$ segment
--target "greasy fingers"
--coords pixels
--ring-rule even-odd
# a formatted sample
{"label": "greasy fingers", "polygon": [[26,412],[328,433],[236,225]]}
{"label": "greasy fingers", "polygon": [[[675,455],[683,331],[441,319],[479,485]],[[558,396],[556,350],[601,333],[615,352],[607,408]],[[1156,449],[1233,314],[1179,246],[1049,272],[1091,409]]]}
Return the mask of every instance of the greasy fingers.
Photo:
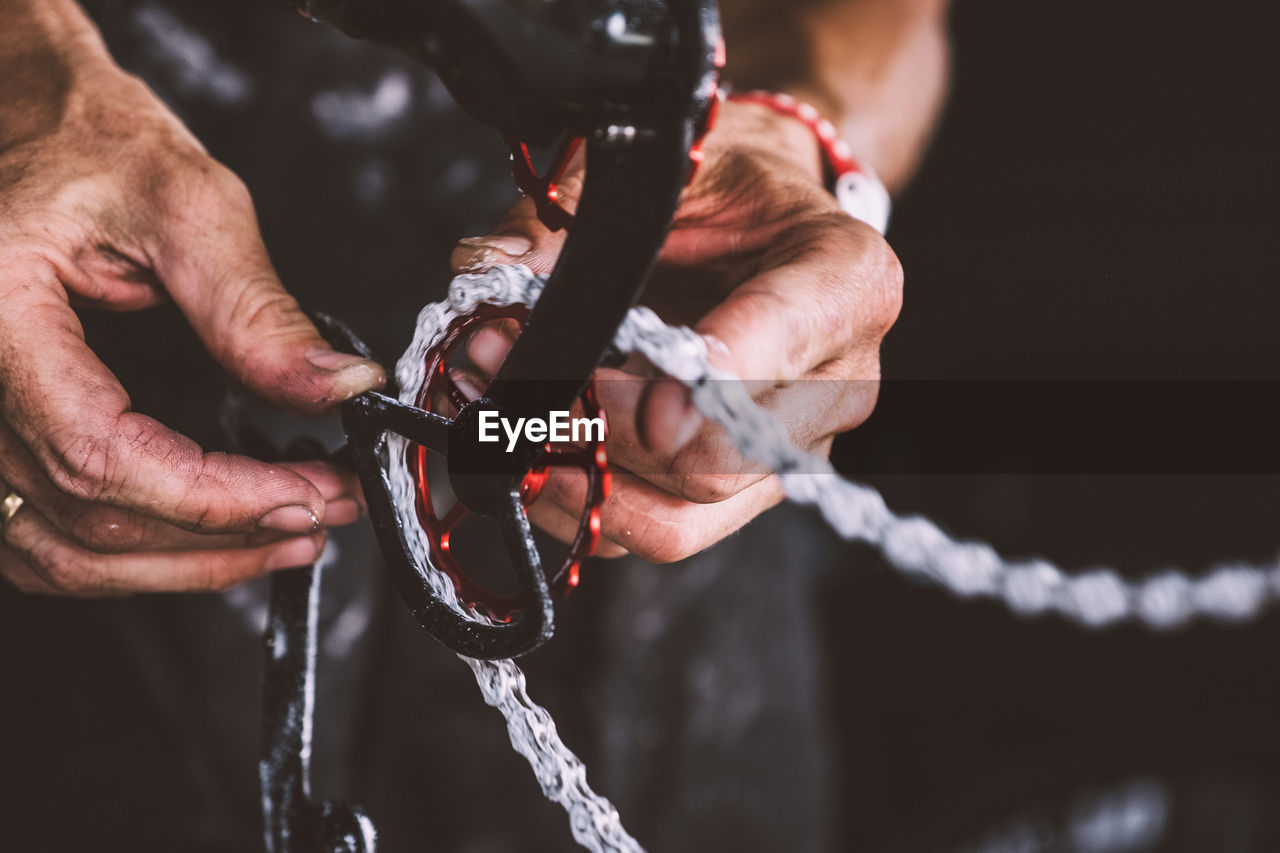
{"label": "greasy fingers", "polygon": [[[659,449],[640,432],[651,419],[656,405],[651,389],[662,389],[675,380],[646,381],[639,378],[621,379],[616,371],[599,371],[609,376],[596,382],[597,397],[609,415],[610,432],[606,450],[610,464],[627,470],[669,494],[697,503],[712,503],[724,500],[757,483],[770,473],[765,466],[745,458],[721,426],[694,416],[689,436],[681,436],[677,430],[667,433],[677,440]],[[835,378],[826,370],[817,370],[805,378],[782,387],[773,387],[755,395],[755,402],[780,421],[797,447],[813,447],[834,435],[860,425],[873,411],[879,387],[877,381]],[[673,394],[670,400],[673,410],[683,412],[679,404],[685,397]],[[833,363],[830,368],[838,374],[846,371]]]}
{"label": "greasy fingers", "polygon": [[269,569],[304,563],[314,558],[320,525],[351,521],[361,513],[359,491],[347,478],[314,466],[290,468],[202,450],[193,441],[134,411],[125,390],[87,345],[73,306],[130,312],[172,298],[227,373],[273,404],[315,413],[384,382],[378,365],[332,351],[280,283],[263,246],[251,200],[242,182],[214,160],[146,86],[114,65],[87,19],[70,10],[54,17],[75,32],[65,38],[76,50],[30,50],[11,57],[3,78],[32,82],[17,100],[0,98],[0,476],[27,498],[0,550],[0,571],[22,589],[80,594],[218,588]]}
{"label": "greasy fingers", "polygon": [[[613,490],[604,504],[601,516],[603,536],[641,558],[654,563],[676,562],[699,552],[734,532],[756,516],[780,502],[783,495],[778,477],[770,476],[720,502],[697,504],[671,494],[624,470],[613,469]],[[562,477],[553,471],[537,503],[549,500],[570,514],[582,506],[585,496],[585,485],[580,477]]]}
{"label": "greasy fingers", "polygon": [[277,278],[261,240],[249,192],[235,175],[208,158],[194,162],[189,170],[178,178],[165,199],[167,216],[157,235],[155,271],[208,349],[232,377],[261,397],[280,406],[305,413],[320,412],[363,392],[383,386],[385,379],[384,369],[373,361],[333,351]]}
{"label": "greasy fingers", "polygon": [[[62,301],[130,311],[172,297],[213,355],[232,376],[269,401],[294,410],[314,413],[384,382],[380,366],[360,358],[339,356],[324,341],[277,279],[263,246],[251,198],[242,181],[209,155],[170,111],[138,80],[123,73],[105,55],[80,59],[86,67],[68,69],[70,87],[59,95],[62,120],[45,133],[11,149],[0,149],[0,173],[11,177],[0,188],[0,264],[45,262]],[[0,103],[0,124],[7,119]]]}
{"label": "greasy fingers", "polygon": [[317,533],[259,547],[201,551],[137,552],[129,554],[101,554],[84,549],[65,539],[39,512],[25,508],[10,523],[5,540],[6,554],[0,568],[21,590],[25,585],[35,591],[78,596],[106,596],[142,592],[217,591],[274,570],[312,564],[324,546],[324,533]]}
{"label": "greasy fingers", "polygon": [[[0,494],[8,487],[23,496],[27,504],[38,509],[62,535],[86,549],[103,553],[126,553],[139,550],[201,550],[256,546],[292,535],[286,532],[266,529],[220,535],[194,533],[145,513],[109,504],[85,500],[62,491],[51,481],[12,431],[0,424]],[[356,521],[363,511],[359,502],[359,487],[351,473],[324,463],[312,462],[284,466],[300,474],[319,490],[325,502],[324,521],[328,528]]]}

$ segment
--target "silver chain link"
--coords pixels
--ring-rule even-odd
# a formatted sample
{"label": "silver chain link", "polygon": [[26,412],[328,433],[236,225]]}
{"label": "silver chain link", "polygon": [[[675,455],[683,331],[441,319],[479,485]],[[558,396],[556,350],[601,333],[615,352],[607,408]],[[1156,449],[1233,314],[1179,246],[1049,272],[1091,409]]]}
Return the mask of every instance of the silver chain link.
{"label": "silver chain link", "polygon": [[[954,540],[928,518],[893,514],[876,489],[841,478],[826,459],[795,447],[782,423],[755,404],[742,381],[709,363],[708,340],[686,327],[671,327],[645,307],[631,309],[613,340],[618,351],[642,355],[658,369],[689,386],[695,407],[708,419],[721,425],[743,456],[776,471],[789,500],[814,507],[842,538],[870,543],[899,571],[937,583],[960,597],[993,597],[1025,617],[1053,612],[1090,629],[1131,621],[1159,631],[1175,628],[1201,617],[1239,624],[1251,620],[1280,597],[1280,562],[1263,565],[1224,562],[1196,577],[1172,568],[1132,582],[1108,567],[1071,574],[1045,560],[1005,561],[988,543]],[[547,711],[528,698],[523,672],[510,660],[488,662],[463,658],[473,671],[488,704],[504,715],[513,747],[529,761],[546,796],[568,811],[575,841],[591,851],[640,851],[638,844],[622,827],[615,807],[588,787],[582,762],[563,744]],[[423,382],[427,352],[439,344],[452,320],[469,314],[480,304],[533,306],[546,283],[524,266],[501,266],[483,273],[455,277],[447,301],[426,306],[420,313],[414,340],[396,367],[402,401],[412,405]],[[393,497],[413,555],[436,593],[462,613],[450,580],[430,562],[428,544],[414,512],[415,485],[405,460],[406,440],[392,433],[388,439]],[[483,622],[484,616],[467,610],[466,617]]]}
{"label": "silver chain link", "polygon": [[[459,656],[474,673],[485,702],[499,711],[506,721],[511,746],[528,761],[545,796],[566,809],[574,841],[594,853],[643,853],[643,848],[623,827],[616,807],[589,787],[583,762],[564,744],[548,711],[529,698],[524,674],[513,660],[482,661]],[[397,364],[396,374],[402,401],[413,405],[425,378],[426,354],[440,344],[452,320],[471,314],[481,303],[507,305],[517,302],[532,305],[540,294],[544,283],[523,267],[499,267],[489,274],[460,276],[452,283],[447,301],[426,306],[419,314],[414,339]],[[435,594],[464,616],[477,622],[487,621],[482,614],[464,608],[457,598],[451,580],[430,561],[428,540],[416,517],[416,486],[406,461],[407,441],[394,433],[388,435],[389,478],[393,500],[413,558]]]}
{"label": "silver chain link", "polygon": [[871,543],[897,570],[938,583],[960,597],[990,597],[1001,601],[1016,613],[1029,616],[1053,612],[1090,629],[1131,621],[1159,631],[1177,628],[1198,617],[1233,622],[1249,621],[1280,596],[1280,561],[1260,566],[1237,562],[1218,564],[1197,578],[1172,568],[1132,582],[1108,567],[1071,574],[1044,560],[1006,561],[990,545],[977,541],[955,541],[928,518],[893,514],[877,490],[842,478],[825,458],[802,451],[792,443],[782,423],[754,403],[742,381],[709,364],[706,340],[687,328],[671,328],[647,308],[635,308],[627,316],[614,342],[621,350],[643,354],[657,368],[688,385],[695,405],[704,416],[720,424],[743,455],[778,472],[788,499],[815,507],[840,537]]}

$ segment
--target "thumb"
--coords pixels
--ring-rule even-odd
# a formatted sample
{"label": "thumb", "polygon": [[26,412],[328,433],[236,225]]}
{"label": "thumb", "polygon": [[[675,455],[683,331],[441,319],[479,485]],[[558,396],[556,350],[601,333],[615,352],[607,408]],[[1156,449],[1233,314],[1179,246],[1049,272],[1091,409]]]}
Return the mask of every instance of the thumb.
{"label": "thumb", "polygon": [[210,353],[232,378],[268,402],[299,413],[315,414],[385,383],[384,369],[375,362],[335,351],[322,337],[278,279],[263,245],[247,190],[235,177],[229,191],[212,200],[198,224],[182,218],[161,243],[156,259],[157,274]]}

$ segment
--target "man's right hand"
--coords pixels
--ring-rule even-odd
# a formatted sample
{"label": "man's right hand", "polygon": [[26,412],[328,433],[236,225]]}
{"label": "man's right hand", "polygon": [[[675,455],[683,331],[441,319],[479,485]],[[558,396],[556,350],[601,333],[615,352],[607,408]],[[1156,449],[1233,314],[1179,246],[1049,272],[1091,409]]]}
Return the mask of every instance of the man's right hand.
{"label": "man's right hand", "polygon": [[6,0],[0,10],[0,499],[13,490],[25,500],[0,541],[0,574],[24,591],[88,595],[223,588],[270,570],[308,564],[323,546],[323,526],[351,522],[359,513],[359,490],[353,476],[321,462],[274,466],[227,454],[204,453],[193,441],[136,412],[122,386],[87,346],[73,306],[131,312],[171,298],[230,377],[269,402],[297,412],[318,413],[385,381],[377,364],[332,351],[281,285],[268,261],[247,189],[230,171],[215,161],[146,87],[113,64],[94,29],[75,5],[65,0]]}

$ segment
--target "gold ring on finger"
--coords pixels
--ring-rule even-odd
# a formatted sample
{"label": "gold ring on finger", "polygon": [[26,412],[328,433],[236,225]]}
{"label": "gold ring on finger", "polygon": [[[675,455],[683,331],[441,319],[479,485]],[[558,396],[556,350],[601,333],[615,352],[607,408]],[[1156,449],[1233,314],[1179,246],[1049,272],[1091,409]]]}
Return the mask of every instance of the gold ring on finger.
{"label": "gold ring on finger", "polygon": [[24,505],[25,501],[16,491],[10,490],[0,504],[0,544],[4,543],[8,528],[14,518]]}

